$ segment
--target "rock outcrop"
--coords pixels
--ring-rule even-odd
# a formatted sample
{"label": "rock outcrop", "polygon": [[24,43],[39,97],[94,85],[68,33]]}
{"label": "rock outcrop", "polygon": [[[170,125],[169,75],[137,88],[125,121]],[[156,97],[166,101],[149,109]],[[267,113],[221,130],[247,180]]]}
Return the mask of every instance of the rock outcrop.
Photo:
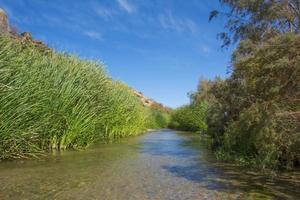
{"label": "rock outcrop", "polygon": [[10,32],[10,28],[7,15],[5,11],[4,10],[0,8],[0,34],[9,34]]}
{"label": "rock outcrop", "polygon": [[148,98],[149,97],[144,96],[142,92],[139,92],[135,90],[133,90],[134,94],[138,97],[144,106],[159,110],[161,110],[167,112],[171,112],[172,109],[165,106],[164,105],[157,102],[152,99]]}
{"label": "rock outcrop", "polygon": [[33,39],[30,33],[28,32],[24,32],[20,34],[18,34],[16,30],[12,30],[10,25],[8,19],[6,12],[1,8],[0,9],[0,35],[8,35],[23,42],[25,44],[32,45],[42,50],[47,51],[51,51],[51,49],[41,41]]}
{"label": "rock outcrop", "polygon": [[21,41],[25,42],[29,42],[30,43],[34,46],[40,49],[48,51],[51,51],[51,49],[41,41],[37,40],[34,40],[29,32],[24,32],[20,34],[19,37],[21,40]]}

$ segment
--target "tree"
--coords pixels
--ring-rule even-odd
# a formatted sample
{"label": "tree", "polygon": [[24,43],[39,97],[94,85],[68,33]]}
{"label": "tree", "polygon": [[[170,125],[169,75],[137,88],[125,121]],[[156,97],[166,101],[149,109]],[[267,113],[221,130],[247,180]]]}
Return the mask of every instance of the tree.
{"label": "tree", "polygon": [[[196,92],[192,92],[188,94],[189,97],[192,104],[199,103],[203,101],[207,102],[209,104],[213,102],[215,98],[214,97],[210,92],[209,92],[214,84],[214,81],[203,79],[205,78],[201,78],[199,81]],[[215,79],[219,79],[218,77]]]}
{"label": "tree", "polygon": [[229,31],[219,33],[219,38],[223,40],[223,46],[228,46],[241,40],[249,39],[256,43],[267,40],[272,37],[287,33],[293,33],[298,34],[300,31],[300,0],[220,0],[221,4],[229,7],[229,12],[221,12],[214,9],[210,14],[209,21],[220,15],[222,15],[228,18],[225,28]]}
{"label": "tree", "polygon": [[[209,92],[213,94],[215,98],[215,102],[210,106],[207,116],[208,133],[210,134],[213,140],[213,147],[232,157],[237,157],[250,160],[252,159],[262,167],[274,168],[275,167],[292,167],[300,164],[300,141],[299,137],[300,123],[300,107],[299,103],[300,95],[300,36],[293,34],[286,34],[286,35],[275,37],[265,42],[253,49],[251,54],[237,59],[233,62],[234,69],[232,75],[223,82],[215,82]],[[240,51],[239,47],[236,51]]]}

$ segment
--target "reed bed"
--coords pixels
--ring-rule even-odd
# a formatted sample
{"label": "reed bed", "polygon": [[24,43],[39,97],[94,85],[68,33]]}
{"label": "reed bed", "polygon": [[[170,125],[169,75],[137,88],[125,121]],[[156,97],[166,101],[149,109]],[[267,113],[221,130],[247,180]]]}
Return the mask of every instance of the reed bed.
{"label": "reed bed", "polygon": [[0,160],[16,158],[36,157],[47,151],[55,149],[80,149],[85,148],[97,141],[140,134],[149,128],[156,128],[166,126],[165,114],[160,112],[161,118],[157,117],[157,112],[143,106],[139,100],[134,95],[132,90],[123,83],[112,80],[106,73],[102,64],[98,62],[83,60],[71,55],[42,50],[27,42],[22,42],[21,40],[7,37],[0,37]]}

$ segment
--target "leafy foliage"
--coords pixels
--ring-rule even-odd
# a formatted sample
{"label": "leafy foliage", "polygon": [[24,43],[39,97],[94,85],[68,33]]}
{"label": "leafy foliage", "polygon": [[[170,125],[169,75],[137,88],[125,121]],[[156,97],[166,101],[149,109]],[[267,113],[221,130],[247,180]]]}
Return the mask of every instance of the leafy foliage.
{"label": "leafy foliage", "polygon": [[157,109],[149,108],[147,114],[148,114],[147,116],[146,127],[152,129],[163,128],[167,127],[170,121],[170,114],[160,109]]}
{"label": "leafy foliage", "polygon": [[299,0],[279,0],[275,1],[263,0],[220,0],[221,3],[229,8],[229,12],[221,12],[214,9],[210,14],[209,20],[211,20],[219,15],[222,15],[228,18],[225,28],[229,31],[220,33],[219,37],[224,41],[224,47],[239,41],[249,39],[254,42],[260,42],[273,37],[286,33],[293,33],[298,34],[300,30],[300,4]]}
{"label": "leafy foliage", "polygon": [[205,131],[207,127],[205,121],[205,116],[207,108],[207,106],[205,102],[201,102],[203,103],[194,104],[183,106],[178,108],[172,113],[171,118],[170,128],[172,128],[187,131]]}
{"label": "leafy foliage", "polygon": [[197,102],[205,100],[209,103],[206,119],[208,127],[207,133],[212,136],[212,147],[221,158],[237,160],[244,163],[259,165],[262,168],[290,168],[300,164],[300,101],[300,35],[300,2],[296,0],[267,1],[263,0],[219,0],[222,4],[229,7],[229,12],[211,11],[210,20],[220,15],[226,16],[228,20],[225,28],[229,31],[218,34],[224,42],[223,47],[239,41],[238,47],[232,56],[232,73],[230,77],[224,80],[218,78],[214,81],[201,82],[197,92],[191,95],[192,101]]}
{"label": "leafy foliage", "polygon": [[[233,72],[231,76],[225,80],[216,79],[212,84],[207,92],[202,90],[192,96],[203,96],[202,100],[207,98],[211,99],[207,114],[208,134],[210,134],[213,140],[212,147],[220,152],[228,158],[242,158],[258,165],[263,168],[293,167],[300,163],[300,142],[299,138],[300,126],[300,114],[299,110],[300,88],[300,36],[291,34],[275,37],[261,45],[254,48],[250,41],[242,42],[236,52],[233,61]],[[247,44],[251,50],[251,54],[243,54],[242,52],[246,49]]]}

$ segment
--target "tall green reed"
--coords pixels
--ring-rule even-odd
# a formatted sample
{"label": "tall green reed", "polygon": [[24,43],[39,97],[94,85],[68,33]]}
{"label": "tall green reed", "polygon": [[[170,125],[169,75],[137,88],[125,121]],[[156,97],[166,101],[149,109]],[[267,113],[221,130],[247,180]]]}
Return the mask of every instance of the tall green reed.
{"label": "tall green reed", "polygon": [[96,141],[140,134],[148,128],[163,126],[157,121],[150,125],[149,121],[154,119],[151,109],[143,107],[141,103],[134,95],[131,89],[123,83],[112,80],[106,73],[102,65],[97,62],[82,60],[70,55],[48,51],[44,51],[33,46],[29,43],[24,43],[20,40],[4,37],[0,37],[0,159],[19,158],[38,156],[47,150],[56,149],[79,149],[84,148]]}

